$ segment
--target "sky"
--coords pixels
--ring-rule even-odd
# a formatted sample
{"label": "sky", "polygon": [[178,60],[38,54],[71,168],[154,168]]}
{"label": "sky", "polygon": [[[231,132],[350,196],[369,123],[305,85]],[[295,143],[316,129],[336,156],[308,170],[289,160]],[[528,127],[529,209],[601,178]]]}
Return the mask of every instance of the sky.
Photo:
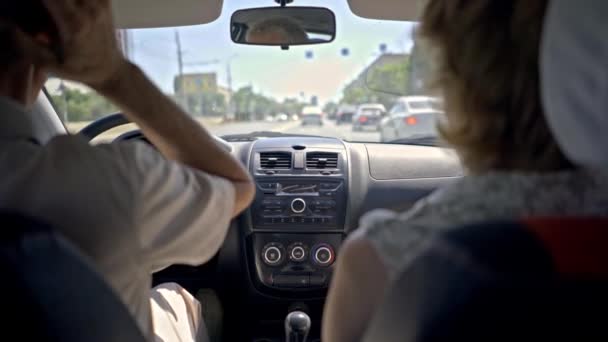
{"label": "sky", "polygon": [[[333,43],[326,44],[292,47],[287,52],[277,47],[237,45],[230,40],[230,16],[238,9],[277,5],[273,0],[224,0],[224,7],[220,19],[208,24],[188,27],[130,30],[132,51],[131,58],[145,70],[155,83],[168,93],[173,93],[173,79],[178,72],[177,51],[175,40],[175,31],[179,31],[182,47],[185,73],[217,72],[220,85],[227,86],[227,65],[230,60],[234,90],[247,85],[253,86],[255,91],[279,100],[296,97],[306,101],[316,95],[322,103],[331,100],[338,100],[345,85],[357,77],[362,70],[378,56],[381,44],[386,44],[390,53],[408,53],[413,45],[411,35],[415,23],[407,22],[369,20],[355,16],[348,7],[346,0],[295,0],[292,6],[314,6],[327,7],[335,13],[337,22],[337,36]],[[350,53],[346,58],[340,54],[343,48],[349,49]],[[306,51],[313,51],[313,59],[306,59]]]}

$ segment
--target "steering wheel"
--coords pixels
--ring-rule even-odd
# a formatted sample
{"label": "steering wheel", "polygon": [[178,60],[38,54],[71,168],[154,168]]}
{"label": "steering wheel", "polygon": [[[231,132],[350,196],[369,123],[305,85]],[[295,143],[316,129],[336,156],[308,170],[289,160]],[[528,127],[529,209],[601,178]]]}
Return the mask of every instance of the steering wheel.
{"label": "steering wheel", "polygon": [[[93,140],[94,138],[111,129],[130,123],[130,121],[121,113],[117,113],[98,119],[94,121],[82,129],[79,134],[84,137],[89,141]],[[114,139],[113,142],[133,140],[139,140],[151,143],[138,128],[123,134]],[[221,146],[229,152],[232,152],[232,146],[227,142],[219,137],[213,136],[220,146]]]}

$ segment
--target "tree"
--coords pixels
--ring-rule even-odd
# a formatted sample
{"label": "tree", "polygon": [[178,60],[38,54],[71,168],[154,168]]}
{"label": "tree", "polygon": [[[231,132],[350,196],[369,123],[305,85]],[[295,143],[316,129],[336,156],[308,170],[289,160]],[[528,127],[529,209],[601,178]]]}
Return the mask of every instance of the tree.
{"label": "tree", "polygon": [[283,112],[289,115],[299,115],[301,112],[304,106],[297,98],[286,98],[281,105],[281,112]]}
{"label": "tree", "polygon": [[67,104],[67,119],[72,122],[83,121],[91,121],[118,111],[118,109],[103,97],[93,92],[83,92],[77,89],[65,89],[62,95],[52,95],[52,101],[58,113],[63,114],[66,110],[66,102]]}
{"label": "tree", "polygon": [[387,109],[391,107],[399,96],[407,95],[408,73],[409,58],[405,58],[395,62],[385,63],[371,67],[356,80],[345,88],[342,98],[340,102],[344,104],[360,105],[366,103],[382,103]]}
{"label": "tree", "polygon": [[304,105],[295,99],[286,99],[280,104],[276,99],[255,93],[252,87],[249,86],[238,89],[234,94],[232,99],[236,113],[235,112],[237,120],[260,120],[268,116],[274,116],[280,113],[285,113],[291,115],[300,113]]}
{"label": "tree", "polygon": [[413,48],[412,49],[411,62],[409,66],[409,76],[407,87],[407,93],[413,95],[423,95],[428,94],[427,84],[431,73],[432,67],[431,60],[425,51],[425,48],[423,44],[419,39],[415,39]]}
{"label": "tree", "polygon": [[326,103],[323,109],[324,113],[329,114],[334,114],[338,109],[338,104],[332,101],[331,101],[327,103]]}

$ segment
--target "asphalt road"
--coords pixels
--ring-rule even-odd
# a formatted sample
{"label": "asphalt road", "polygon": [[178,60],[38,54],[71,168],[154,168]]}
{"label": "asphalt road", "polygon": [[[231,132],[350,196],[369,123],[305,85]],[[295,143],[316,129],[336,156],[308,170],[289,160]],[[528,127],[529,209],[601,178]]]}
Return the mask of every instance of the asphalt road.
{"label": "asphalt road", "polygon": [[257,131],[268,131],[279,132],[289,134],[299,134],[323,136],[340,138],[347,141],[358,142],[380,142],[380,133],[371,131],[361,132],[352,132],[352,125],[341,125],[337,126],[334,121],[325,120],[323,126],[302,126],[300,121],[282,122],[246,122],[228,123],[208,126],[208,129],[214,134],[219,136],[237,134],[245,134]]}
{"label": "asphalt road", "polygon": [[[264,121],[246,122],[222,123],[218,121],[208,120],[198,120],[213,134],[219,136],[238,134],[246,134],[257,131],[270,131],[291,134],[316,135],[317,136],[334,137],[353,142],[380,142],[380,134],[374,131],[356,132],[352,132],[352,125],[336,125],[335,121],[325,120],[323,126],[302,126],[300,121],[278,122],[268,122]],[[117,137],[122,134],[137,128],[134,124],[130,124],[115,128],[105,133],[94,139],[94,142],[110,142]],[[76,133],[89,123],[85,122],[68,124],[68,128],[72,133]]]}

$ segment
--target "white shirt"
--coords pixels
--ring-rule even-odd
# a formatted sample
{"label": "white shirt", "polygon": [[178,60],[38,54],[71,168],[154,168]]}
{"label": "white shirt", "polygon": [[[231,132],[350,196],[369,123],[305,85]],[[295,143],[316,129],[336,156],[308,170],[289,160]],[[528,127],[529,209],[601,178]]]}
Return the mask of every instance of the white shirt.
{"label": "white shirt", "polygon": [[58,136],[42,147],[34,133],[31,115],[10,100],[0,99],[0,208],[17,211],[40,219],[52,225],[91,258],[131,312],[146,335],[152,336],[149,292],[152,280],[151,274],[172,264],[200,265],[212,258],[220,248],[226,235],[234,208],[235,192],[233,185],[228,181],[165,159],[151,147],[141,142],[130,142],[93,146],[79,136]]}

